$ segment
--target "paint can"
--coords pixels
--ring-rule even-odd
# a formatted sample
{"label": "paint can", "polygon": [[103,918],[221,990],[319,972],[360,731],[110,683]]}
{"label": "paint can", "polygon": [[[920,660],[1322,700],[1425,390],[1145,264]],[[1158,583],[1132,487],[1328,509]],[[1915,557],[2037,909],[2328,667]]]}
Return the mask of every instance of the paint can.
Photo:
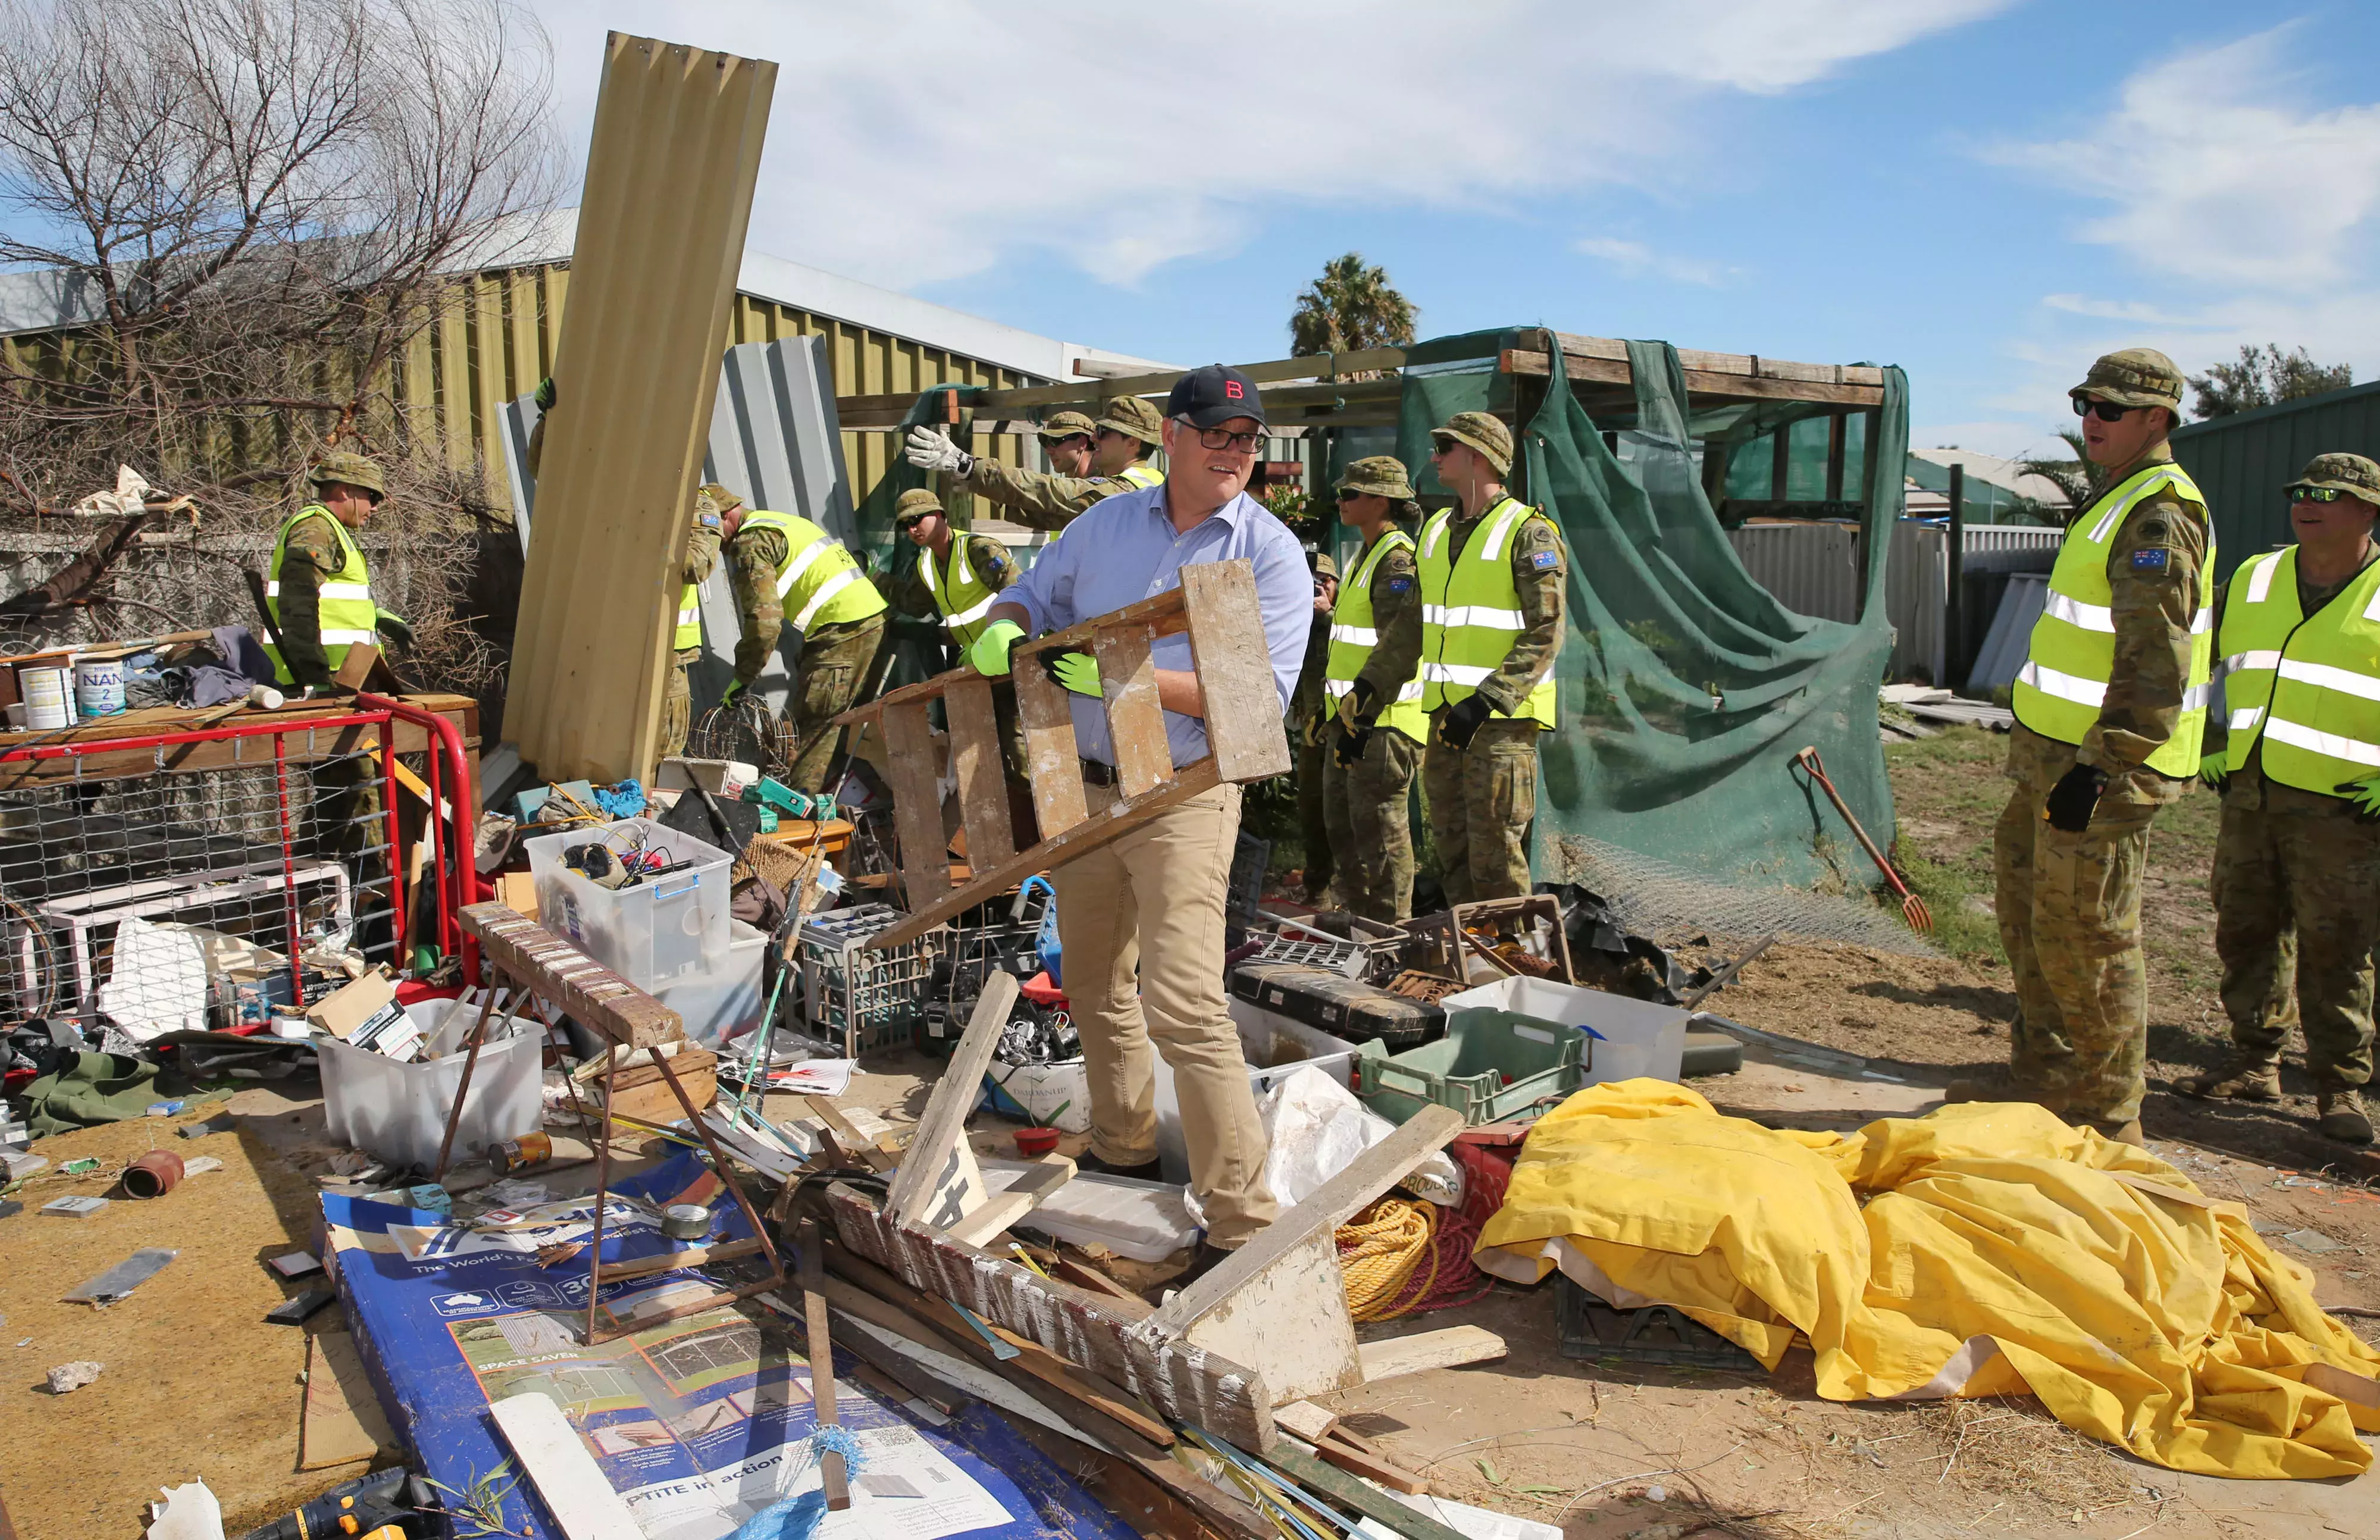
{"label": "paint can", "polygon": [[170,1151],[152,1149],[129,1164],[121,1180],[125,1194],[135,1198],[153,1198],[172,1190],[185,1176],[185,1166],[180,1158]]}
{"label": "paint can", "polygon": [[695,1241],[704,1239],[709,1233],[711,1223],[711,1211],[706,1207],[697,1204],[673,1204],[665,1208],[661,1227],[663,1235],[674,1240]]}
{"label": "paint can", "polygon": [[27,708],[26,725],[33,731],[68,727],[73,720],[69,670],[51,665],[18,668],[18,673],[19,697]]}
{"label": "paint can", "polygon": [[77,705],[79,716],[86,718],[100,717],[124,713],[126,707],[123,663],[121,657],[95,658],[78,659],[74,665]]}
{"label": "paint can", "polygon": [[551,1136],[541,1132],[530,1132],[514,1138],[499,1141],[487,1146],[486,1158],[500,1177],[550,1161],[553,1154]]}

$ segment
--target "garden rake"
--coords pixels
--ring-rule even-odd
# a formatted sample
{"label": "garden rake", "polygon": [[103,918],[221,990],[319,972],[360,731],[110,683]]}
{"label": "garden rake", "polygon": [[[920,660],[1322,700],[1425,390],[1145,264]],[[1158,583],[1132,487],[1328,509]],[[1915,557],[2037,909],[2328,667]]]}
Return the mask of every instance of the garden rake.
{"label": "garden rake", "polygon": [[1821,787],[1890,886],[1902,899],[1902,914],[1912,929],[1920,934],[1931,934],[1935,926],[1929,911],[1864,831],[1826,773],[1815,746],[1805,746],[1792,759]]}

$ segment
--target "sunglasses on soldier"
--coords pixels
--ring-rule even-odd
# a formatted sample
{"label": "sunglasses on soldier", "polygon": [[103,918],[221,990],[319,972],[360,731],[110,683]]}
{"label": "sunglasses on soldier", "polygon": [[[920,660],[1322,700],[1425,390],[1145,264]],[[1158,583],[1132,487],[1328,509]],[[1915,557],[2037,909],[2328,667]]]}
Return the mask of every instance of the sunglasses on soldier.
{"label": "sunglasses on soldier", "polygon": [[2131,411],[2136,408],[2075,394],[2070,399],[2076,417],[2095,416],[2103,421],[2113,423],[2120,420]]}
{"label": "sunglasses on soldier", "polygon": [[2350,495],[2335,487],[2299,486],[2288,489],[2292,501],[2328,504]]}

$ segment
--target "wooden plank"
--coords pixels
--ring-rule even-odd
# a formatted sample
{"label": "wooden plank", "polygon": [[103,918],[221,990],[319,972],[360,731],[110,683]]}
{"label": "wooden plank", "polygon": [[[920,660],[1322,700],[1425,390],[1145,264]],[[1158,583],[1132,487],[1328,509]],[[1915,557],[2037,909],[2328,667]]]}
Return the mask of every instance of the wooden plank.
{"label": "wooden plank", "polygon": [[920,1292],[962,1304],[978,1315],[1110,1379],[1176,1422],[1196,1424],[1247,1449],[1264,1449],[1278,1440],[1270,1414],[1271,1399],[1260,1374],[1219,1353],[1154,1336],[1103,1297],[1039,1275],[1015,1262],[952,1242],[941,1234],[892,1223],[859,1191],[838,1182],[828,1188],[829,1210],[844,1245]]}
{"label": "wooden plank", "polygon": [[1027,771],[1040,834],[1047,840],[1082,824],[1088,816],[1069,695],[1037,665],[1014,674],[1021,732],[1026,746]]}
{"label": "wooden plank", "polygon": [[[1754,355],[1738,355],[1682,348],[1678,352],[1682,367],[1713,374],[1758,375],[1775,379],[1813,382],[1881,386],[1884,373],[1878,366],[1813,364]],[[1557,332],[1551,333],[1567,355],[1575,354],[1626,360],[1626,344],[1621,340],[1591,337]]]}
{"label": "wooden plank", "polygon": [[944,1227],[947,1234],[958,1243],[980,1247],[1030,1212],[1075,1175],[1076,1166],[1072,1158],[1053,1154],[1033,1163],[1034,1169],[1019,1182],[990,1194],[984,1203],[956,1223]]}
{"label": "wooden plank", "polygon": [[1172,780],[1174,768],[1168,745],[1163,709],[1160,706],[1148,632],[1143,627],[1121,626],[1099,630],[1092,649],[1099,670],[1119,790],[1125,798],[1143,794]]}
{"label": "wooden plank", "polygon": [[850,1120],[833,1098],[820,1096],[808,1096],[802,1098],[810,1115],[819,1119],[833,1137],[835,1143],[846,1155],[860,1159],[879,1172],[892,1170],[898,1164],[897,1153],[884,1147],[883,1143],[862,1133]]}
{"label": "wooden plank", "polygon": [[[1682,370],[1690,395],[1733,400],[1792,400],[1860,406],[1880,406],[1883,397],[1881,382],[1856,383],[1708,370],[1688,366]],[[1619,361],[1576,355],[1564,348],[1565,372],[1572,382],[1629,383],[1632,378],[1623,354]],[[1550,373],[1550,355],[1541,351],[1509,348],[1499,357],[1503,372],[1536,377]],[[1846,366],[1845,374],[1859,372]]]}
{"label": "wooden plank", "polygon": [[1459,1532],[1286,1441],[1264,1455],[1265,1461],[1339,1506],[1373,1520],[1406,1540],[1466,1540]]}
{"label": "wooden plank", "polygon": [[977,869],[967,882],[940,902],[914,911],[905,920],[868,938],[870,949],[891,948],[925,932],[956,914],[1016,885],[1023,879],[1118,840],[1175,806],[1221,783],[1212,755],[1179,771],[1171,783],[1136,799],[1121,800],[990,870]]}
{"label": "wooden plank", "polygon": [[996,970],[990,974],[967,1025],[941,1078],[937,1081],[887,1195],[887,1211],[897,1219],[916,1217],[953,1169],[953,1151],[964,1143],[965,1118],[979,1096],[983,1076],[1020,991],[1014,976]]}
{"label": "wooden plank", "polygon": [[1293,1401],[1273,1408],[1274,1420],[1280,1427],[1310,1443],[1319,1444],[1338,1425],[1336,1413],[1307,1401]]}
{"label": "wooden plank", "polygon": [[759,1254],[764,1249],[758,1239],[746,1239],[710,1247],[697,1248],[600,1266],[595,1275],[599,1284],[685,1268],[691,1268]]}
{"label": "wooden plank", "polygon": [[1061,1253],[1054,1267],[1053,1276],[1111,1302],[1111,1307],[1137,1320],[1154,1313],[1155,1307],[1143,1298],[1104,1273]]}
{"label": "wooden plank", "polygon": [[[816,1426],[839,1426],[831,1334],[825,1300],[820,1289],[823,1281],[822,1231],[815,1220],[804,1220],[800,1231],[800,1279],[803,1291],[806,1348]],[[852,1505],[844,1454],[831,1449],[819,1456],[822,1485],[829,1511],[844,1511]]]}
{"label": "wooden plank", "polygon": [[1411,1336],[1365,1343],[1358,1348],[1366,1383],[1432,1369],[1451,1367],[1503,1358],[1507,1345],[1501,1337],[1476,1326],[1461,1326],[1418,1333]]}
{"label": "wooden plank", "polygon": [[339,1330],[316,1333],[308,1339],[309,1357],[301,1428],[299,1470],[310,1471],[372,1459],[382,1451],[400,1449],[348,1332]]}
{"label": "wooden plank", "polygon": [[466,905],[459,917],[466,931],[480,941],[489,963],[540,1000],[613,1043],[635,1049],[684,1039],[682,1019],[678,1013],[511,908],[498,903]]}
{"label": "wooden plank", "polygon": [[1329,1463],[1397,1491],[1412,1495],[1424,1495],[1429,1491],[1428,1483],[1419,1475],[1390,1460],[1376,1449],[1359,1447],[1342,1428],[1317,1445],[1315,1454]]}
{"label": "wooden plank", "polygon": [[[1312,1231],[1257,1267],[1221,1300],[1181,1328],[1182,1340],[1194,1346],[1221,1352],[1236,1361],[1262,1364],[1269,1389],[1277,1399],[1296,1400],[1354,1388],[1363,1383],[1363,1372],[1331,1226]],[[1162,1308],[1148,1319],[1152,1331],[1172,1329]]]}
{"label": "wooden plank", "polygon": [[[1022,407],[1099,403],[1125,394],[1152,395],[1167,391],[1183,377],[1183,371],[1168,371],[1078,383],[987,391],[971,403],[978,411],[1002,411]],[[1260,384],[1269,381],[1315,379],[1323,374],[1340,374],[1402,368],[1406,350],[1395,346],[1332,355],[1323,354],[1239,366],[1247,376]]]}
{"label": "wooden plank", "polygon": [[895,825],[900,843],[901,872],[909,908],[914,912],[947,894],[950,889],[946,836],[941,813],[934,740],[925,701],[912,701],[887,709],[882,715]]}
{"label": "wooden plank", "polygon": [[[1148,1540],[1217,1540],[1247,1534],[1254,1540],[1277,1540],[1276,1531],[1257,1521],[1249,1530],[1224,1530],[1210,1523],[1165,1486],[1123,1458],[1067,1439],[1049,1428],[1003,1409],[999,1413],[1014,1430],[1076,1479],[1102,1506]],[[1256,1521],[1255,1510],[1249,1509],[1248,1519]]]}
{"label": "wooden plank", "polygon": [[617,1495],[558,1404],[541,1392],[532,1391],[492,1401],[489,1411],[550,1515],[569,1540],[643,1540],[643,1532],[625,1501]]}
{"label": "wooden plank", "polygon": [[1181,573],[1185,607],[1190,616],[1194,666],[1204,698],[1206,730],[1220,782],[1245,782],[1289,772],[1293,763],[1285,731],[1251,564],[1243,560],[1185,566]]}
{"label": "wooden plank", "polygon": [[969,671],[960,671],[960,677],[951,680],[944,695],[952,757],[970,866],[1007,860],[1015,853],[991,681]]}
{"label": "wooden plank", "polygon": [[[1090,617],[1062,629],[1015,645],[1011,659],[1053,650],[1080,649],[1092,646],[1101,629],[1123,625],[1147,625],[1152,637],[1163,637],[1190,629],[1185,591],[1177,587],[1100,615]],[[1239,558],[1238,564],[1252,572],[1252,563]],[[1219,566],[1232,564],[1199,564],[1200,566]]]}

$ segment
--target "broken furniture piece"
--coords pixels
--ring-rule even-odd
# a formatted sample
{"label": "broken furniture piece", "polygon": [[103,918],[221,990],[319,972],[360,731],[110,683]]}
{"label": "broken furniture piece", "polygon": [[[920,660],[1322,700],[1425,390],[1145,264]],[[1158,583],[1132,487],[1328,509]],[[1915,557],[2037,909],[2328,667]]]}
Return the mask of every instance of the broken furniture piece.
{"label": "broken furniture piece", "polygon": [[[610,1182],[610,1155],[614,1128],[614,1080],[625,1051],[684,1040],[679,1014],[516,912],[498,903],[468,905],[460,916],[465,932],[479,941],[489,975],[487,998],[469,1037],[467,1059],[438,1164],[443,1173],[480,1044],[484,1040],[500,982],[508,981],[521,993],[512,1009],[528,1002],[549,1027],[564,1013],[607,1043],[601,1120],[594,1140],[597,1164],[593,1229],[587,1246],[590,1267],[586,1341],[592,1344],[780,1287],[785,1280],[784,1268],[760,1212],[745,1191],[727,1155],[670,1063],[674,1056],[657,1051],[648,1055],[711,1159],[713,1170],[741,1208],[754,1234],[743,1244],[767,1256],[769,1277],[735,1289],[717,1291],[637,1321],[631,1328],[603,1328],[598,1324],[603,1284],[654,1270],[639,1263],[604,1264],[601,1258],[602,1226]],[[710,1247],[708,1256],[723,1260],[730,1247]]]}
{"label": "broken furniture piece", "polygon": [[[849,727],[882,719],[909,916],[869,938],[871,948],[895,947],[1031,875],[1111,843],[1173,806],[1222,784],[1267,779],[1292,769],[1251,564],[1244,559],[1184,567],[1181,587],[1015,647],[1010,657],[1041,841],[1021,853],[1014,849],[990,679],[965,668],[889,693],[834,720]],[[1086,650],[1097,659],[1115,759],[1117,802],[1092,817],[1074,733],[1070,693],[1048,675],[1041,654]],[[1187,632],[1205,703],[1209,755],[1185,767],[1172,764],[1150,650],[1156,639]],[[971,876],[954,890],[951,884],[929,711],[935,700],[943,702]]]}

